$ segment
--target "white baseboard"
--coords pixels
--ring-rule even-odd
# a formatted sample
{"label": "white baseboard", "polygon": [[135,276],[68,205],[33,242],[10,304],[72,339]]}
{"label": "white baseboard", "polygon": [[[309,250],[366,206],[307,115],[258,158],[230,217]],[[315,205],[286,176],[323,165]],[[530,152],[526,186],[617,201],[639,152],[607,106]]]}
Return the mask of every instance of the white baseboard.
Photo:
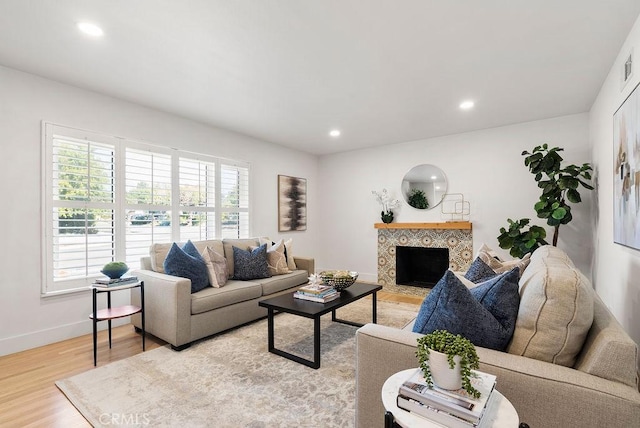
{"label": "white baseboard", "polygon": [[[0,339],[0,356],[7,355],[65,340],[92,333],[92,321],[88,320],[84,320],[78,322],[55,327],[6,338]],[[112,327],[128,324],[130,323],[130,317],[112,320]],[[103,330],[107,328],[107,322],[101,322],[97,324],[99,330]]]}

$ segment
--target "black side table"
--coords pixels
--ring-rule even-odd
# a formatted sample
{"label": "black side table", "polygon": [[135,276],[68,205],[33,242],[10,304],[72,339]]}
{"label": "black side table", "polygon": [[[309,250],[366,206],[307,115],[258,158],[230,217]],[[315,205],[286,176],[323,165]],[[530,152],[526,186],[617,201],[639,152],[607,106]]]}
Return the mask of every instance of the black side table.
{"label": "black side table", "polygon": [[[108,323],[109,347],[111,349],[112,343],[111,324],[111,320],[124,317],[130,316],[137,313],[141,314],[142,339],[143,351],[145,351],[145,325],[144,302],[144,281],[141,281],[133,283],[108,287],[92,286],[93,302],[93,311],[88,317],[93,320],[93,347],[94,367],[97,363],[97,323],[106,320]],[[115,307],[111,308],[111,292],[131,289],[134,288],[140,288],[140,301],[141,306],[127,305]],[[107,293],[107,308],[99,310],[97,308],[97,295],[101,293]]]}

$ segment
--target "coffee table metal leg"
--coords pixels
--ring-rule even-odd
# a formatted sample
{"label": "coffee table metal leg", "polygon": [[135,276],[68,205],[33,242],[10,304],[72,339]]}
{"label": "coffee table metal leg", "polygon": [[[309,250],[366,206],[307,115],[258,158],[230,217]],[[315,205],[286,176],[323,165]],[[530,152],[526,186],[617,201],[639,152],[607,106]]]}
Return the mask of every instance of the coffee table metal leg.
{"label": "coffee table metal leg", "polygon": [[273,352],[275,348],[274,345],[274,310],[270,308],[268,310],[268,350],[269,352]]}
{"label": "coffee table metal leg", "polygon": [[268,351],[275,354],[317,370],[320,366],[320,316],[314,318],[314,333],[313,342],[314,346],[313,355],[314,359],[312,360],[306,359],[277,348],[275,347],[274,332],[274,310],[268,307]]}
{"label": "coffee table metal leg", "polygon": [[374,324],[377,323],[377,294],[375,291],[372,295],[372,321]]}
{"label": "coffee table metal leg", "polygon": [[[357,327],[362,327],[364,324],[354,322],[342,319],[337,318],[335,308],[332,312],[332,321],[340,323]],[[375,291],[372,295],[372,323],[377,323],[377,300]]]}
{"label": "coffee table metal leg", "polygon": [[314,320],[314,363],[311,367],[316,369],[320,367],[320,328],[320,317],[315,317]]}

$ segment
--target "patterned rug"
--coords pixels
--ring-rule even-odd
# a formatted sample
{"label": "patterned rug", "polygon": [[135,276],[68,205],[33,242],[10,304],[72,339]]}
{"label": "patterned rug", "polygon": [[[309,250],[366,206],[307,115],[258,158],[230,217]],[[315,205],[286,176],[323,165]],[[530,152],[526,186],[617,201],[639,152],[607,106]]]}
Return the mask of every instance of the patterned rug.
{"label": "patterned rug", "polygon": [[[315,370],[267,352],[267,319],[198,342],[182,352],[172,351],[168,346],[156,349],[56,382],[58,387],[93,426],[239,427],[353,427],[355,411],[355,327],[331,322],[331,315],[324,315],[321,324],[321,369]],[[275,346],[310,359],[313,354],[313,321],[288,314],[280,314],[275,317]],[[416,316],[418,306],[409,304],[378,301],[378,323],[400,328]],[[364,323],[371,321],[371,301],[369,296],[336,311],[339,318]]]}

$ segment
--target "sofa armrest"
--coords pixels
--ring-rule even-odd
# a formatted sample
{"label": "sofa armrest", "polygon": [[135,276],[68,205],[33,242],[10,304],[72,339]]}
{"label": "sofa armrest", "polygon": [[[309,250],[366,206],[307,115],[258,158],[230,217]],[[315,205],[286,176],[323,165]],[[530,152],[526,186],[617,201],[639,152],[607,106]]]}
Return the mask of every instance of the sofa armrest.
{"label": "sofa armrest", "polygon": [[406,330],[402,330],[376,324],[367,324],[356,331],[356,408],[355,415],[357,428],[384,427],[384,409],[381,396],[382,386],[388,377],[399,371],[417,367],[416,348],[416,339],[422,335]]}
{"label": "sofa armrest", "polygon": [[306,270],[309,275],[315,273],[315,262],[314,258],[294,256],[294,261],[296,265],[297,269],[304,270]]}
{"label": "sofa armrest", "polygon": [[[634,426],[640,418],[640,393],[632,387],[595,376],[570,368],[493,350],[477,347],[481,370],[497,376],[497,389],[514,405],[522,422],[526,422],[532,428],[554,426],[579,426],[590,427],[613,426]],[[381,399],[381,386],[389,376],[401,370],[417,367],[416,339],[422,335],[403,330],[368,323],[356,332],[356,427],[368,427],[383,426],[384,409]]]}
{"label": "sofa armrest", "polygon": [[[137,270],[132,273],[144,282],[145,298],[145,330],[151,334],[177,347],[191,342],[191,281],[185,278],[177,277],[148,270]],[[140,301],[138,292],[131,292],[132,304],[139,305]],[[131,317],[133,323],[136,327],[141,328],[140,315]]]}
{"label": "sofa armrest", "polygon": [[622,383],[598,377],[576,369],[503,352],[477,347],[481,370],[497,376],[497,389],[510,400],[518,412],[521,422],[525,422],[532,427],[561,426],[599,427],[606,426],[633,426],[640,421],[640,394],[636,389]]}

